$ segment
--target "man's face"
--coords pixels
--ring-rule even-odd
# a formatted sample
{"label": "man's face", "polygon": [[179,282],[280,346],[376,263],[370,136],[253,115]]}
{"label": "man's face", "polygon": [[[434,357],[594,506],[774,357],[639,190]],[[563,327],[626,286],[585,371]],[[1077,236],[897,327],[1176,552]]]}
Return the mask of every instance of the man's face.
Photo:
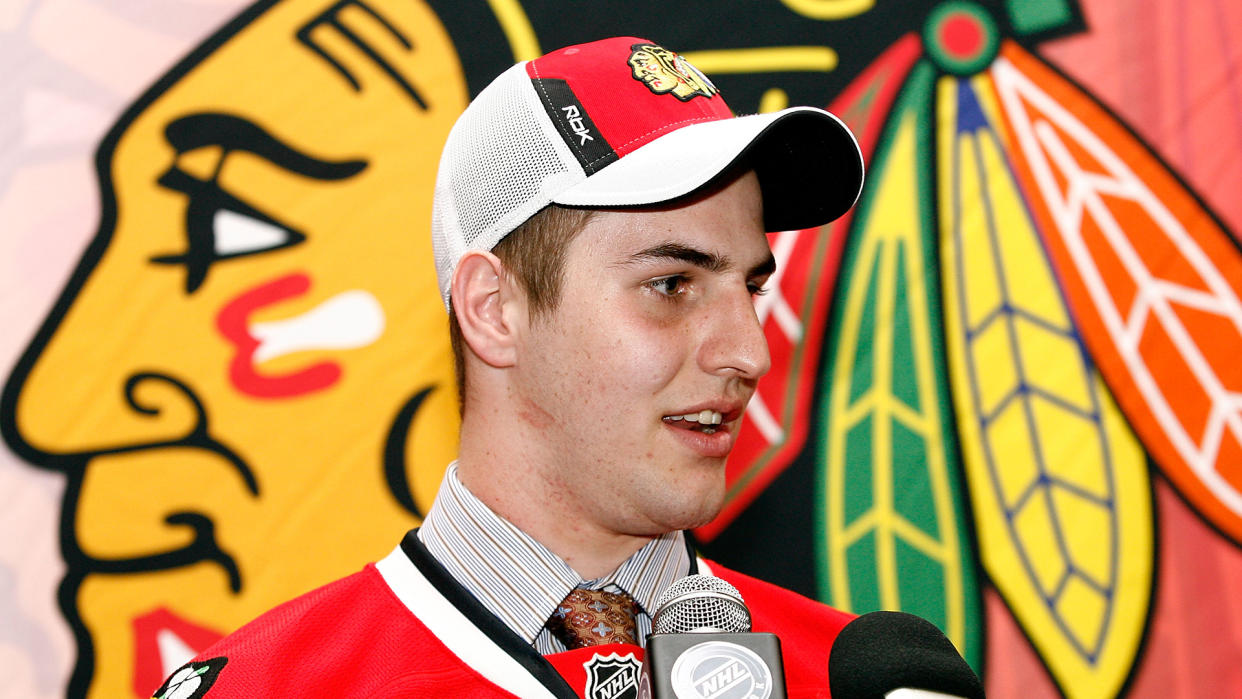
{"label": "man's face", "polygon": [[449,128],[467,100],[457,55],[435,15],[420,3],[380,0],[363,4],[290,0],[272,5],[194,63],[173,72],[104,147],[104,223],[64,299],[12,379],[18,398],[9,436],[26,458],[70,474],[65,504],[66,605],[85,637],[80,649],[91,687],[101,697],[153,690],[185,650],[243,623],[273,605],[385,554],[427,505],[455,448],[457,416],[446,324],[435,281],[428,232],[435,165]]}
{"label": "man's face", "polygon": [[724,493],[724,464],[738,431],[742,413],[759,379],[769,368],[768,349],[753,307],[753,296],[774,269],[763,226],[757,177],[749,173],[710,196],[687,206],[657,211],[597,213],[573,241],[569,249],[559,304],[550,314],[532,321],[518,358],[516,388],[528,410],[523,413],[540,435],[541,460],[549,465],[553,491],[577,494],[569,514],[610,532],[646,536],[709,522],[720,508]]}

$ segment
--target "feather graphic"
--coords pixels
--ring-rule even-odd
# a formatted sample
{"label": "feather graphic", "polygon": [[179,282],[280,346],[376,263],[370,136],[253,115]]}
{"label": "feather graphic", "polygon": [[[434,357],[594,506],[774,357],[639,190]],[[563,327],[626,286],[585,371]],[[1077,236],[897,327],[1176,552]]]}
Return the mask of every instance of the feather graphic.
{"label": "feather graphic", "polygon": [[961,447],[973,504],[981,562],[1068,697],[1114,696],[1126,679],[1142,637],[1150,596],[1153,549],[1152,503],[1145,457],[1080,342],[1006,155],[1010,146],[1002,139],[989,78],[941,78],[938,92],[939,200],[947,340]]}
{"label": "feather graphic", "polygon": [[1164,473],[1197,510],[1236,542],[1242,542],[1242,364],[1236,360],[1242,341],[1242,257],[1229,235],[1146,148],[1090,99],[1017,46],[1008,43],[990,71],[1012,132],[1021,174],[1083,338],[1137,434]]}
{"label": "feather graphic", "polygon": [[936,622],[976,668],[980,660],[981,627],[973,557],[969,543],[945,378],[934,244],[933,198],[929,130],[932,69],[924,62],[912,71],[872,164],[869,189],[856,214],[846,249],[831,330],[829,363],[824,375],[820,453],[819,552],[823,598],[841,608],[858,612],[892,608],[914,613]]}

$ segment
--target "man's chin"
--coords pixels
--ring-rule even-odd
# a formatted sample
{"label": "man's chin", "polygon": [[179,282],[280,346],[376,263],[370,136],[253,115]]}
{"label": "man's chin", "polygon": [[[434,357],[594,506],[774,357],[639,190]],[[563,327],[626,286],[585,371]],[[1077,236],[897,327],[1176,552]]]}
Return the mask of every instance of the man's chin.
{"label": "man's chin", "polygon": [[656,534],[662,534],[670,531],[691,530],[709,523],[714,520],[723,508],[724,498],[724,489],[723,484],[719,488],[715,488],[696,499],[683,500],[677,507],[672,508],[658,519],[662,529]]}
{"label": "man's chin", "polygon": [[723,506],[723,499],[708,511],[704,512],[699,516],[692,519],[684,523],[678,529],[685,530],[691,530],[708,524],[714,520],[719,514]]}

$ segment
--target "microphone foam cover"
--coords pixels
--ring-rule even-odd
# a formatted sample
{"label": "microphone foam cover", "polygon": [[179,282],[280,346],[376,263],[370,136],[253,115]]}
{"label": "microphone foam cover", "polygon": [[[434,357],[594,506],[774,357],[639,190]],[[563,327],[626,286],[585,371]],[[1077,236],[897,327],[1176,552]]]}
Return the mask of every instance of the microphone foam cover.
{"label": "microphone foam cover", "polygon": [[749,632],[751,627],[750,613],[737,589],[728,582],[713,576],[696,574],[683,577],[668,587],[656,603],[656,611],[652,618],[653,632],[661,634],[707,632],[739,633]]}
{"label": "microphone foam cover", "polygon": [[881,699],[889,692],[899,688],[924,689],[961,697],[982,699],[984,695],[982,683],[946,636],[930,622],[909,613],[878,611],[862,615],[845,626],[834,642],[829,659],[830,690],[834,699]]}

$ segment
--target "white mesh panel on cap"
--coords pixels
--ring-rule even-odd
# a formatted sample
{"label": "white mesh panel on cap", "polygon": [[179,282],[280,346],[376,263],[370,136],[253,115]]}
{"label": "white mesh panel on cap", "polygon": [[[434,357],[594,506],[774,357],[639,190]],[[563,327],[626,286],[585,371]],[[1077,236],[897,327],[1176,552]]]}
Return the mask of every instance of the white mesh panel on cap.
{"label": "white mesh panel on cap", "polygon": [[500,76],[475,98],[452,129],[442,155],[433,205],[432,240],[441,292],[447,306],[453,270],[460,256],[470,249],[490,250],[501,238],[551,202],[556,193],[585,179],[585,174],[553,126],[525,71],[525,64],[517,64]]}

